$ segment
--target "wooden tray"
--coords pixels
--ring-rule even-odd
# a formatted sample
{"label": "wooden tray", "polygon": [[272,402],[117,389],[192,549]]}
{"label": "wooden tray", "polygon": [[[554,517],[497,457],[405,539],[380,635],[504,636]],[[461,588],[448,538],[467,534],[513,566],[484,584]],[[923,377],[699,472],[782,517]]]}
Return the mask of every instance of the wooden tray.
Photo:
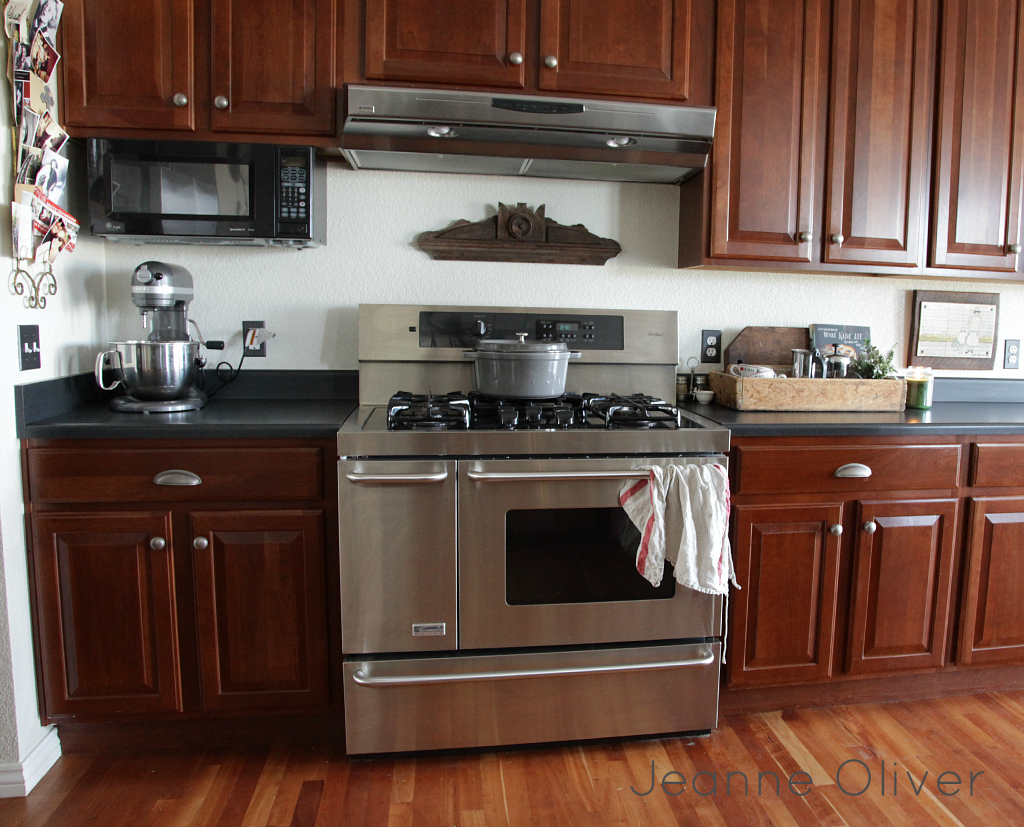
{"label": "wooden tray", "polygon": [[719,371],[712,371],[709,375],[710,388],[714,391],[716,403],[738,410],[751,411],[901,411],[905,409],[906,383],[902,378],[878,380],[848,379],[839,380],[772,378],[741,378]]}

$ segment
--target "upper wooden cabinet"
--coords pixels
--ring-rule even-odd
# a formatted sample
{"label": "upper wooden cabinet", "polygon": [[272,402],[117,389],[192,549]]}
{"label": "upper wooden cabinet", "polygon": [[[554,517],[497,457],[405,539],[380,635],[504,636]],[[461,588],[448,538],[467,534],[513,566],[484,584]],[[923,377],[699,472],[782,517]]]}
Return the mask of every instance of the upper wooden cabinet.
{"label": "upper wooden cabinet", "polygon": [[526,0],[366,0],[366,77],[374,79],[414,81],[433,81],[446,83],[503,86],[522,89],[525,79],[524,54],[526,50]]}
{"label": "upper wooden cabinet", "polygon": [[1012,272],[1018,270],[1020,237],[1022,166],[1024,162],[1024,63],[1022,59],[1022,4],[1017,0],[953,0],[944,4],[941,75],[939,83],[939,108],[937,124],[935,205],[931,256],[936,267],[974,268]]}
{"label": "upper wooden cabinet", "polygon": [[710,85],[713,37],[713,5],[706,0],[636,0],[626,3],[604,0],[365,0],[365,77],[369,80],[431,82],[474,87],[501,87],[561,94],[596,94],[710,104]]}
{"label": "upper wooden cabinet", "polygon": [[783,3],[760,0],[724,0],[719,4],[717,98],[719,110],[713,162],[710,256],[715,258],[818,263],[920,265],[927,200],[935,0],[787,0]]}
{"label": "upper wooden cabinet", "polygon": [[63,121],[73,134],[99,134],[96,130],[135,130],[132,134],[178,132],[184,137],[214,140],[251,134],[316,135],[334,132],[334,99],[335,0],[296,0],[286,4],[265,0],[142,0],[67,0],[63,20]]}

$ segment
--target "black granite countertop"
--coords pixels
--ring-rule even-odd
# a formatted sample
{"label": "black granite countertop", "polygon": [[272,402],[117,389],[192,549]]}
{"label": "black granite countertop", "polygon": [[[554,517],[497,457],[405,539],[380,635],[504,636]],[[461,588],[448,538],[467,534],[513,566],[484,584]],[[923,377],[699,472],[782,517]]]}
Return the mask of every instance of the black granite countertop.
{"label": "black granite countertop", "polygon": [[219,388],[201,410],[172,413],[123,413],[110,410],[108,401],[116,393],[104,393],[97,388],[90,373],[16,387],[17,433],[20,438],[56,439],[77,438],[101,439],[118,438],[334,438],[346,418],[357,406],[358,387],[356,371],[251,371],[240,375],[239,381]]}

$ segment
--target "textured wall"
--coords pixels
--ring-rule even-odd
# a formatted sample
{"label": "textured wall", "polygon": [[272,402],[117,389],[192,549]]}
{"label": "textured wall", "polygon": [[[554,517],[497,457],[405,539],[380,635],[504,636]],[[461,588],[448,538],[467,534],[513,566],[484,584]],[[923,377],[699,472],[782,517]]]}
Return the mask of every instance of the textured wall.
{"label": "textured wall", "polygon": [[[228,338],[227,358],[238,361],[242,319],[264,319],[277,334],[259,368],[355,368],[357,363],[356,305],[377,302],[616,308],[677,309],[680,317],[680,361],[698,353],[702,328],[724,329],[726,344],[745,325],[805,326],[815,322],[871,325],[873,339],[884,348],[898,342],[903,361],[909,329],[909,291],[915,288],[1001,292],[1001,334],[1024,339],[1024,287],[994,283],[971,284],[864,277],[676,269],[677,190],[669,186],[533,180],[519,178],[352,171],[332,163],[328,176],[328,245],[322,249],[301,251],[107,244],[109,328],[116,337],[137,338],[143,331],[128,295],[129,274],[139,262],[152,258],[183,264],[195,275],[197,297],[191,311],[207,338]],[[497,203],[547,204],[547,215],[563,224],[583,223],[594,233],[619,240],[624,252],[603,267],[561,265],[434,262],[414,246],[415,235],[462,218],[475,221],[494,213]]]}

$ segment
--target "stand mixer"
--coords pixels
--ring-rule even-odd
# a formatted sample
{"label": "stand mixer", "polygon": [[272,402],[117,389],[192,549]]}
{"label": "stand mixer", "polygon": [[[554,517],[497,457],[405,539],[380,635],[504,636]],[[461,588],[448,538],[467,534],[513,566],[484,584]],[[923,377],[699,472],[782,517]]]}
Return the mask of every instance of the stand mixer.
{"label": "stand mixer", "polygon": [[[189,335],[187,310],[194,294],[192,275],[182,266],[147,260],[136,268],[131,279],[131,298],[143,318],[143,326],[151,331],[146,341],[111,342],[112,349],[98,354],[95,369],[96,382],[105,390],[112,390],[121,383],[128,394],[111,400],[110,407],[116,411],[149,413],[194,410],[206,405],[207,395],[193,387],[205,362],[199,354],[200,342],[192,341]],[[112,370],[117,378],[107,386],[103,380],[103,369]]]}

